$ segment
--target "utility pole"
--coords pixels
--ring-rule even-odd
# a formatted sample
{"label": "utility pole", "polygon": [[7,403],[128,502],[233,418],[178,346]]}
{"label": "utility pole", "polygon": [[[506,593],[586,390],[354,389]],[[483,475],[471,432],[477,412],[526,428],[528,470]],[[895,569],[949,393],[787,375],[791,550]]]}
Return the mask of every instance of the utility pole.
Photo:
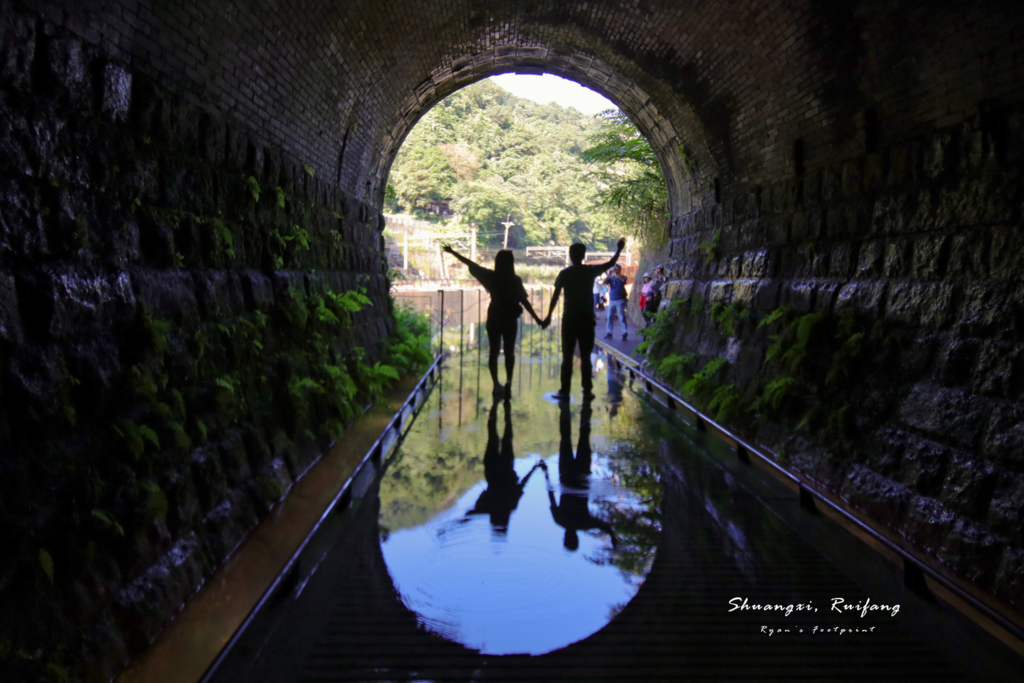
{"label": "utility pole", "polygon": [[506,221],[501,223],[505,228],[503,247],[503,249],[507,249],[509,228],[515,225],[510,219],[510,214],[508,214]]}
{"label": "utility pole", "polygon": [[471,260],[476,263],[477,257],[477,235],[478,229],[476,224],[471,224]]}
{"label": "utility pole", "polygon": [[446,281],[448,277],[447,269],[440,246],[440,243],[436,240],[432,240],[438,262],[441,279]]}

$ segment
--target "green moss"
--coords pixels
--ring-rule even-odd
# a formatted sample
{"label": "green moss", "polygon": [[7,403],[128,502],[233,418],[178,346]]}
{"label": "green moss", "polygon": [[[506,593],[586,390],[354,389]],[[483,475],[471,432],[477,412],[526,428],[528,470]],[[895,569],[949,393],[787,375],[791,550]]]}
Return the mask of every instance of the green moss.
{"label": "green moss", "polygon": [[718,258],[718,250],[721,234],[721,228],[715,230],[711,239],[707,241],[699,243],[697,249],[703,253],[705,257],[705,265],[709,264]]}

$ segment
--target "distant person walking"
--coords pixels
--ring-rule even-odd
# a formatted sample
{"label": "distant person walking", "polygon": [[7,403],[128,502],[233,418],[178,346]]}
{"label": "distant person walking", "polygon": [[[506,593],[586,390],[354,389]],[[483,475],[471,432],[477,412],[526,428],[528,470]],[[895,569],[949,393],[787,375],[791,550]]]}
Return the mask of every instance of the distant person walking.
{"label": "distant person walking", "polygon": [[602,309],[601,303],[603,286],[598,279],[595,278],[592,290],[593,294],[594,304],[595,311]]}
{"label": "distant person walking", "polygon": [[592,297],[594,279],[614,266],[625,244],[625,239],[620,239],[617,244],[617,251],[609,262],[593,265],[582,264],[586,254],[586,246],[578,242],[570,246],[569,255],[572,265],[562,270],[557,276],[548,314],[543,323],[544,328],[550,324],[551,312],[555,309],[563,287],[566,293],[562,324],[562,347],[561,388],[557,395],[559,401],[567,401],[570,396],[574,349],[579,345],[582,368],[582,382],[585,400],[593,399],[591,352],[594,346],[596,321]]}
{"label": "distant person walking", "polygon": [[621,274],[621,267],[616,265],[614,270],[608,277],[605,282],[609,290],[609,303],[607,317],[605,338],[610,340],[613,336],[613,319],[617,314],[622,323],[622,340],[626,340],[628,336],[628,325],[625,310],[627,300],[625,286],[628,278]]}
{"label": "distant person walking", "polygon": [[642,314],[646,318],[647,316],[645,310],[648,296],[651,294],[651,276],[649,272],[645,272],[643,275],[643,284],[640,291],[639,300],[639,308]]}
{"label": "distant person walking", "polygon": [[664,287],[666,283],[666,279],[663,266],[659,264],[655,268],[653,277],[650,284],[650,290],[647,296],[646,305],[644,316],[648,326],[658,312],[663,299]]}
{"label": "distant person walking", "polygon": [[[513,253],[508,250],[500,250],[495,257],[495,266],[493,270],[485,268],[458,253],[449,245],[444,245],[442,250],[454,256],[469,267],[470,272],[490,294],[486,325],[489,343],[489,369],[494,385],[494,394],[510,398],[511,392],[511,383],[515,362],[514,352],[518,323],[524,308],[530,313],[538,324],[543,324],[532,307],[520,277],[515,274]],[[504,343],[506,382],[504,386],[498,381],[498,356]]]}

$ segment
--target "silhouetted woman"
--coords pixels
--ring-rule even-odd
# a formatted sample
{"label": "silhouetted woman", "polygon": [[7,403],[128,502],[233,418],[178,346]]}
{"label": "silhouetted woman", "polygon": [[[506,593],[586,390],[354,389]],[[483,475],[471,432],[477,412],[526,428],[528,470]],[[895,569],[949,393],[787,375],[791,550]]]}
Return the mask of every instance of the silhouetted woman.
{"label": "silhouetted woman", "polygon": [[508,402],[502,402],[504,409],[504,433],[499,443],[497,424],[498,401],[493,404],[488,421],[488,439],[484,459],[484,466],[487,488],[479,497],[473,509],[466,515],[489,514],[494,535],[506,535],[511,514],[516,508],[529,479],[537,468],[544,461],[538,461],[528,473],[520,481],[514,467],[513,436],[511,412]]}
{"label": "silhouetted woman", "polygon": [[[515,274],[513,253],[506,249],[496,253],[494,270],[485,268],[458,253],[449,245],[444,245],[442,250],[454,256],[469,267],[470,272],[487,290],[490,295],[486,326],[489,342],[489,369],[494,385],[494,393],[509,398],[511,391],[510,387],[515,362],[514,347],[518,326],[518,320],[525,308],[539,325],[543,323],[535,312],[529,300],[521,279]],[[498,380],[498,356],[502,342],[504,346],[507,385],[503,387]]]}

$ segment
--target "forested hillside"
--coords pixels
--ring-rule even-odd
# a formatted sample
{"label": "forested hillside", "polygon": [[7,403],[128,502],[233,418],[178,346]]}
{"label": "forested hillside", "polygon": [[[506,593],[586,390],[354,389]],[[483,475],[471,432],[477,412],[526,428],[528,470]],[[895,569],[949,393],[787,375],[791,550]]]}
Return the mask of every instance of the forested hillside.
{"label": "forested hillside", "polygon": [[578,240],[595,249],[613,248],[614,241],[626,231],[609,208],[602,205],[599,190],[607,187],[594,165],[584,162],[580,155],[607,124],[600,119],[552,104],[539,105],[506,92],[487,79],[456,92],[427,113],[410,134],[399,153],[391,170],[388,210],[422,214],[432,201],[449,201],[454,229],[467,229],[472,222],[479,227],[481,244],[500,246],[504,229],[500,224],[508,215],[515,224],[510,233],[509,246],[519,248],[530,245],[567,244]]}

